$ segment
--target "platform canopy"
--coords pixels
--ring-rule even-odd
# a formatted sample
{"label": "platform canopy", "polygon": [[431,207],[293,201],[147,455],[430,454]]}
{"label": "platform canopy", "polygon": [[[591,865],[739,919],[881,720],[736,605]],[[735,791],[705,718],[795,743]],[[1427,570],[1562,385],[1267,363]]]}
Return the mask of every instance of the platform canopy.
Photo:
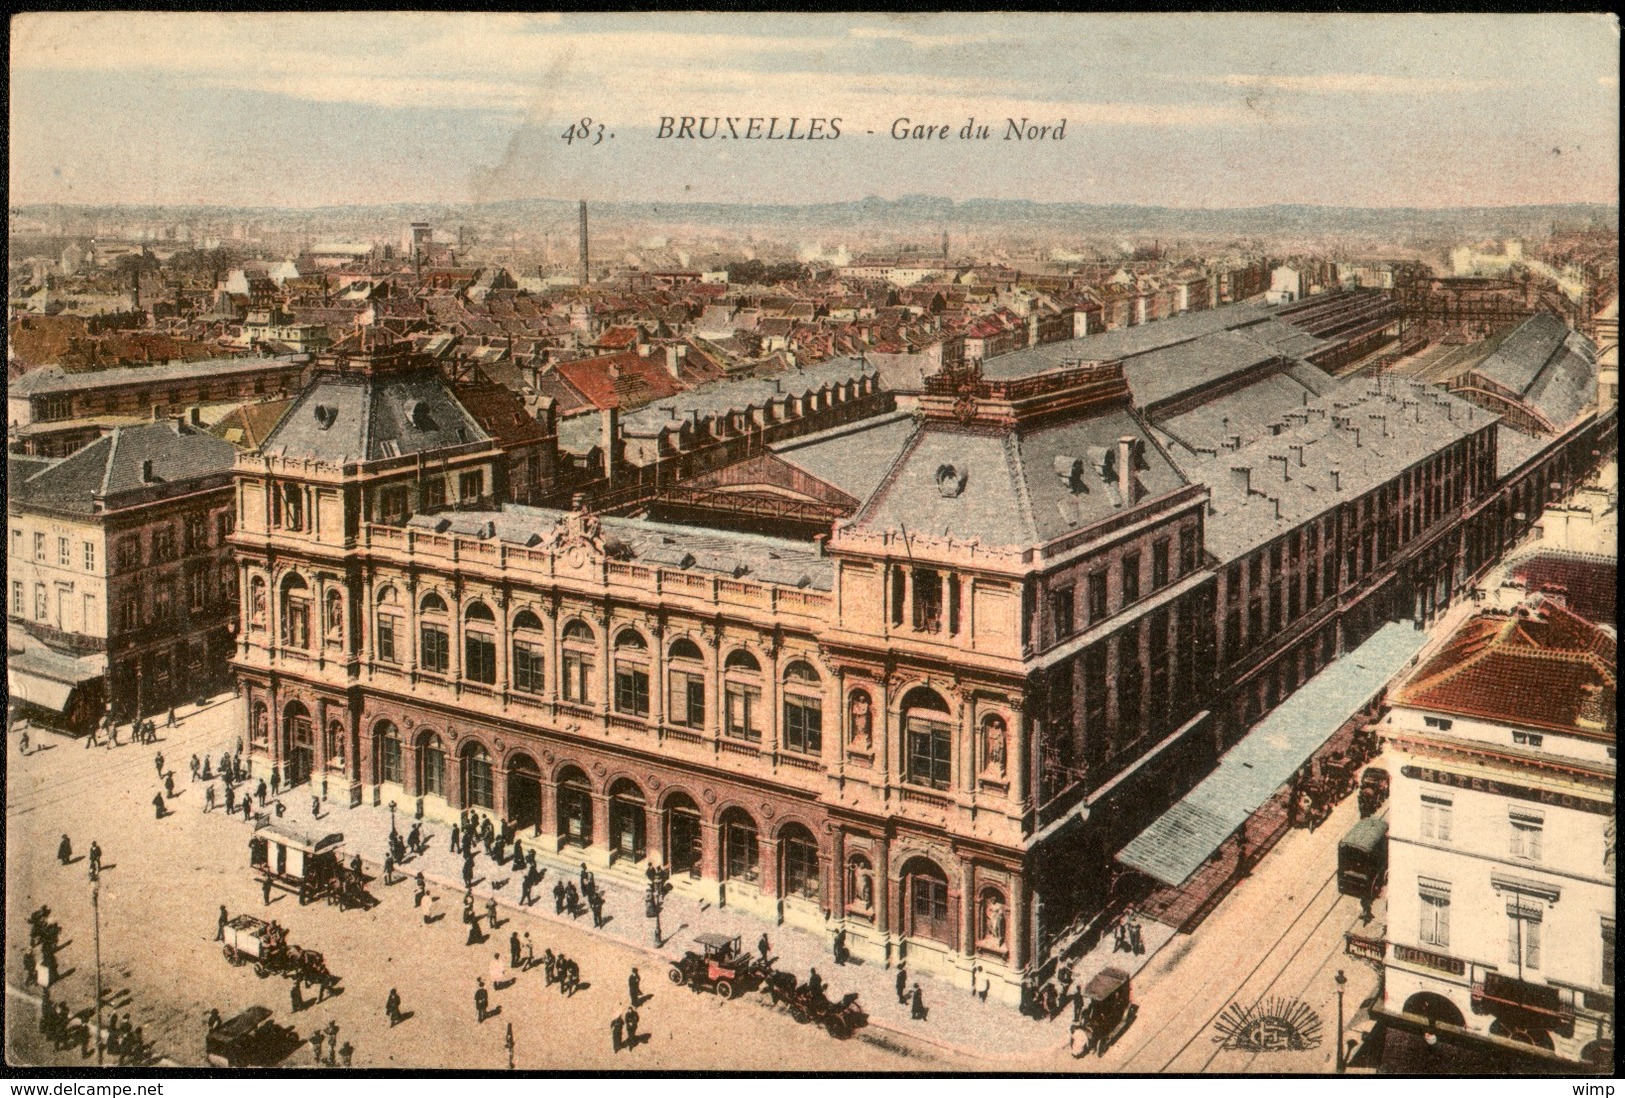
{"label": "platform canopy", "polygon": [[1408,621],[1387,624],[1363,644],[1327,667],[1272,711],[1222,757],[1216,770],[1123,848],[1116,857],[1119,862],[1174,887],[1181,885],[1262,805],[1276,793],[1353,714],[1369,703],[1422,648],[1429,637]]}

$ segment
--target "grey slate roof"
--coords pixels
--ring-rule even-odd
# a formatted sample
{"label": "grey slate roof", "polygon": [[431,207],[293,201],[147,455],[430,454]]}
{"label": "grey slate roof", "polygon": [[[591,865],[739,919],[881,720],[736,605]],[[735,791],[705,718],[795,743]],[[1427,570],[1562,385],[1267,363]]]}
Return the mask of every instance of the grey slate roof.
{"label": "grey slate roof", "polygon": [[[833,586],[833,563],[805,542],[604,515],[599,519],[605,544],[623,546],[633,562],[728,576],[757,582],[827,591]],[[465,511],[413,516],[407,526],[528,545],[547,538],[567,511],[510,504],[497,511]]]}
{"label": "grey slate roof", "polygon": [[866,500],[879,485],[918,426],[911,413],[892,412],[772,445],[770,449],[780,457],[858,500]]}
{"label": "grey slate roof", "polygon": [[1127,358],[1257,322],[1271,316],[1279,307],[1247,303],[1188,313],[1151,323],[1108,331],[1076,339],[1035,346],[984,360],[982,373],[989,378],[1020,378],[1046,372],[1070,360],[1110,361]]}
{"label": "grey slate roof", "polygon": [[[1238,435],[1248,440],[1266,432],[1269,424],[1321,395],[1321,391],[1308,388],[1295,377],[1293,371],[1281,371],[1174,416],[1154,419],[1156,430],[1173,440],[1179,448],[1174,451],[1176,458],[1195,455],[1196,448],[1220,449],[1228,436]],[[1313,367],[1301,367],[1303,371],[1320,372]]]}
{"label": "grey slate roof", "polygon": [[[1122,510],[1115,470],[1119,437],[1133,437],[1139,444],[1136,502],[1173,492],[1188,483],[1132,411],[1124,406],[1074,421],[1001,435],[961,428],[952,423],[929,423],[914,436],[893,470],[855,519],[855,527],[978,541],[986,545],[1030,547],[1042,545]],[[956,494],[945,494],[938,479],[950,468],[950,482],[962,473],[965,481]]]}
{"label": "grey slate roof", "polygon": [[1544,449],[1550,442],[1519,431],[1504,422],[1497,425],[1497,478],[1503,479]]}
{"label": "grey slate roof", "polygon": [[[489,439],[453,394],[448,383],[436,369],[377,376],[320,374],[298,397],[261,447],[265,453],[337,463],[377,460],[440,449]],[[326,409],[332,419],[324,422],[317,409]]]}
{"label": "grey slate roof", "polygon": [[[1244,430],[1241,449],[1181,456],[1184,472],[1210,489],[1211,512],[1206,527],[1206,547],[1222,561],[1234,560],[1343,502],[1360,496],[1495,420],[1489,413],[1427,384],[1390,378],[1375,395],[1370,378],[1350,378],[1329,394],[1292,410],[1308,422],[1285,422],[1280,434]],[[1231,470],[1248,467],[1250,486],[1244,491]],[[1335,426],[1334,418],[1345,416],[1360,434]],[[1301,465],[1292,445],[1301,446]]]}
{"label": "grey slate roof", "polygon": [[670,408],[676,407],[676,419],[681,420],[694,410],[701,419],[762,406],[770,401],[815,392],[830,384],[842,384],[875,372],[873,367],[855,358],[840,358],[821,363],[782,371],[758,378],[722,380],[702,384],[676,396],[661,400],[621,418],[622,430],[628,436],[652,437],[674,421]]}
{"label": "grey slate roof", "polygon": [[1502,341],[1496,351],[1477,365],[1474,372],[1514,392],[1559,428],[1567,426],[1582,408],[1595,399],[1597,380],[1594,346],[1584,336],[1571,330],[1560,318],[1542,311],[1527,319]]}
{"label": "grey slate roof", "polygon": [[236,452],[234,445],[205,431],[175,420],[121,427],[10,487],[14,500],[87,514],[92,513],[93,500],[147,487],[142,478],[144,462],[151,461],[155,480],[162,483],[183,482],[231,472]]}
{"label": "grey slate roof", "polygon": [[276,358],[257,357],[240,359],[211,359],[190,362],[133,367],[120,367],[70,373],[57,364],[34,370],[9,383],[9,393],[14,396],[31,396],[189,380],[200,378],[225,377],[279,367],[291,368],[304,365],[304,358]]}

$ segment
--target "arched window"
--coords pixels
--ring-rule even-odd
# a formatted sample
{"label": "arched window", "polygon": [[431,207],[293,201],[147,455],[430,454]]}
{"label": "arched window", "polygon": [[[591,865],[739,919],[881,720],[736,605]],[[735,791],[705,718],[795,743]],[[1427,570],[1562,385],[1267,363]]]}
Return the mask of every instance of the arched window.
{"label": "arched window", "polygon": [[615,637],[614,666],[615,706],[616,712],[639,717],[647,717],[649,713],[649,697],[650,681],[646,640],[635,629],[624,629]]}
{"label": "arched window", "polygon": [[463,797],[465,806],[494,809],[494,785],[491,758],[486,749],[478,743],[470,742],[461,750]]}
{"label": "arched window", "polygon": [[393,723],[387,720],[382,720],[374,727],[373,736],[379,751],[379,781],[404,785],[403,746],[399,731]]}
{"label": "arched window", "polygon": [[590,783],[585,772],[575,767],[567,767],[559,774],[557,800],[558,822],[559,833],[565,843],[581,847],[591,845],[593,832],[593,809]]}
{"label": "arched window", "polygon": [[493,686],[496,681],[496,654],[495,621],[493,613],[483,602],[473,601],[466,607],[464,614],[465,624],[464,637],[465,641],[464,678],[472,682]]}
{"label": "arched window", "polygon": [[848,858],[846,871],[847,875],[846,896],[848,909],[865,914],[872,915],[874,908],[874,896],[875,892],[873,867],[868,858],[861,854],[853,854]]}
{"label": "arched window", "polygon": [[735,649],[727,657],[724,664],[724,683],[726,703],[724,732],[728,736],[750,742],[760,742],[762,737],[760,712],[762,692],[759,661],[745,649]]}
{"label": "arched window", "polygon": [[611,851],[616,857],[642,860],[646,855],[646,799],[640,787],[629,779],[619,779],[609,789],[609,822]]}
{"label": "arched window", "polygon": [[723,847],[723,870],[725,879],[742,881],[754,884],[760,881],[760,868],[758,830],[754,819],[742,809],[734,808],[725,813],[721,827]]}
{"label": "arched window", "polygon": [[514,691],[532,694],[541,694],[544,690],[544,646],[541,621],[536,614],[527,609],[517,614],[513,622],[514,636],[512,647],[512,679]]}
{"label": "arched window", "polygon": [[449,629],[447,604],[438,594],[431,592],[421,600],[420,609],[419,666],[421,670],[442,675],[449,671]]}
{"label": "arched window", "polygon": [[329,722],[324,732],[324,753],[328,770],[342,772],[345,768],[345,748],[347,737],[346,731],[342,722],[336,720]]}
{"label": "arched window", "polygon": [[391,663],[400,663],[399,640],[402,635],[403,620],[398,602],[398,595],[395,586],[386,584],[379,591],[377,597],[378,606],[375,642],[376,659]]}
{"label": "arched window", "polygon": [[297,574],[292,574],[283,581],[281,589],[281,609],[282,617],[281,640],[284,645],[295,648],[308,649],[310,645],[310,593],[305,580]]}
{"label": "arched window", "polygon": [[782,861],[782,895],[816,902],[820,899],[821,881],[818,847],[813,835],[802,825],[793,823],[785,825],[780,834],[780,853]]}
{"label": "arched window", "polygon": [[250,579],[247,610],[248,628],[252,630],[264,630],[267,623],[267,582],[262,576],[255,576]]}
{"label": "arched window", "polygon": [[419,735],[417,752],[419,773],[419,794],[445,797],[445,750],[443,742],[437,734],[431,731],[425,731]]}
{"label": "arched window", "polygon": [[808,662],[798,660],[789,664],[784,673],[783,710],[783,745],[789,751],[815,756],[822,752],[822,697],[820,676]]}
{"label": "arched window", "polygon": [[342,595],[337,589],[327,591],[324,602],[324,635],[326,640],[332,643],[341,643],[344,629],[344,603]]}
{"label": "arched window", "polygon": [[924,687],[917,687],[904,697],[902,707],[905,741],[904,774],[909,783],[939,789],[948,789],[952,781],[952,735],[948,705],[936,692]]}
{"label": "arched window", "polygon": [[1002,951],[1006,947],[1007,937],[1008,910],[1005,894],[999,888],[984,888],[979,897],[977,914],[978,944]]}
{"label": "arched window", "polygon": [[670,695],[668,705],[667,718],[670,723],[694,729],[703,729],[706,721],[706,695],[703,656],[699,647],[689,638],[679,638],[672,643],[669,650],[670,665],[668,675]]}
{"label": "arched window", "polygon": [[563,666],[563,694],[566,701],[590,705],[594,698],[593,679],[596,649],[596,638],[591,628],[579,620],[573,620],[566,624],[563,634],[562,656]]}
{"label": "arched window", "polygon": [[907,899],[905,912],[909,920],[905,932],[908,936],[921,937],[952,944],[952,921],[950,915],[947,875],[933,862],[924,858],[912,859],[904,868],[903,878]]}

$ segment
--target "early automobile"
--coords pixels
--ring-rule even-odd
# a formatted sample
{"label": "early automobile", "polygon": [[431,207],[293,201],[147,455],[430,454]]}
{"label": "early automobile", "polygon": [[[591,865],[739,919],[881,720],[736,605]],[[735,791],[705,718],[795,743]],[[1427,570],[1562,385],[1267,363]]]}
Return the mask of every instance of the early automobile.
{"label": "early automobile", "polygon": [[1386,880],[1388,849],[1388,825],[1385,819],[1373,816],[1361,820],[1354,824],[1339,844],[1338,857],[1338,886],[1340,894],[1358,897],[1366,910],[1380,892]]}
{"label": "early automobile", "polygon": [[1130,975],[1122,969],[1109,967],[1100,971],[1088,982],[1076,1004],[1074,1020],[1071,1027],[1071,1050],[1074,1058],[1080,1058],[1092,1051],[1101,1056],[1119,1038],[1132,1022],[1138,1008],[1132,1003]]}
{"label": "early automobile", "polygon": [[784,1005],[796,1022],[817,1024],[838,1039],[847,1039],[858,1029],[868,1024],[868,1014],[857,1004],[858,992],[849,993],[838,1000],[830,1000],[821,986],[798,982],[792,973],[776,971],[766,974],[763,986],[775,1005]]}
{"label": "early automobile", "polygon": [[303,1043],[292,1028],[279,1025],[272,1021],[272,1011],[262,1006],[253,1006],[212,1028],[206,1036],[205,1047],[207,1062],[212,1067],[270,1066],[280,1062]]}
{"label": "early automobile", "polygon": [[1360,784],[1358,800],[1360,815],[1366,817],[1373,815],[1378,807],[1385,802],[1389,794],[1391,781],[1388,771],[1378,767],[1369,767],[1363,772]]}
{"label": "early automobile", "polygon": [[742,952],[740,937],[708,933],[697,936],[694,940],[701,950],[688,950],[679,961],[673,962],[668,972],[671,982],[680,986],[685,984],[696,990],[711,990],[724,999],[731,999],[742,992],[759,987],[764,975],[763,968]]}

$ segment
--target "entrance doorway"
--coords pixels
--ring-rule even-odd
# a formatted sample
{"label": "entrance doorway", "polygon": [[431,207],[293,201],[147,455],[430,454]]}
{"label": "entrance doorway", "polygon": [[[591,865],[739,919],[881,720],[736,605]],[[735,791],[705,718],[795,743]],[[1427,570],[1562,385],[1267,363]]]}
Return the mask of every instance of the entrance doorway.
{"label": "entrance doorway", "polygon": [[610,792],[609,815],[611,851],[616,857],[640,861],[646,856],[646,803],[641,789],[629,780],[623,779],[616,782]]}
{"label": "entrance doorway", "polygon": [[701,876],[702,835],[698,805],[685,795],[676,794],[667,803],[667,866],[674,875],[685,873],[696,879]]}
{"label": "entrance doorway", "polygon": [[315,757],[313,724],[307,709],[301,703],[293,702],[286,709],[284,751],[286,784],[290,787],[301,785],[310,780]]}
{"label": "entrance doorway", "polygon": [[507,809],[510,820],[516,829],[539,827],[541,817],[540,773],[534,761],[524,754],[515,757],[509,767]]}

